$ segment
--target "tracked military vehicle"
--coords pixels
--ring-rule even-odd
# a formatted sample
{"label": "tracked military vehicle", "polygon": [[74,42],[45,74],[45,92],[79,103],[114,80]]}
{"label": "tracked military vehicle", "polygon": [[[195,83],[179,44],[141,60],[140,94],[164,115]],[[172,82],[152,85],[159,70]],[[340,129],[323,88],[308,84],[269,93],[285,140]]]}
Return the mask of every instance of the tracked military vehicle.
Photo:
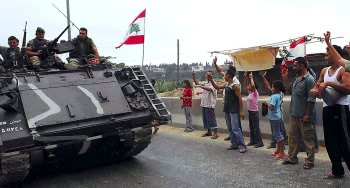
{"label": "tracked military vehicle", "polygon": [[77,70],[61,70],[42,72],[9,73],[0,77],[0,184],[18,183],[24,180],[30,170],[46,164],[54,160],[68,161],[75,157],[92,155],[98,153],[98,155],[110,155],[116,159],[121,160],[137,155],[150,144],[152,136],[152,126],[166,123],[172,118],[164,104],[157,95],[154,88],[139,67],[134,68],[112,69],[102,64],[95,66],[86,65]]}

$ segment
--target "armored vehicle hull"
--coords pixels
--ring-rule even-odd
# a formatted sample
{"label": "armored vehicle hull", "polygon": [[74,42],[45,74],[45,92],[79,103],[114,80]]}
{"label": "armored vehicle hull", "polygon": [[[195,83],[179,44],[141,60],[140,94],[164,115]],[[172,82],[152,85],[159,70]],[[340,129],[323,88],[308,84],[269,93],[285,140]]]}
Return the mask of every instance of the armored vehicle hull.
{"label": "armored vehicle hull", "polygon": [[93,155],[109,156],[113,159],[120,160],[129,158],[140,153],[150,144],[152,136],[152,127],[169,122],[171,117],[165,106],[158,97],[153,87],[140,68],[108,69],[102,65],[93,67],[87,66],[75,71],[53,71],[38,73],[15,73],[11,76],[1,77],[0,92],[0,163],[1,167],[0,176],[0,184],[4,185],[23,181],[31,169],[37,168],[53,161],[69,161],[73,157]]}

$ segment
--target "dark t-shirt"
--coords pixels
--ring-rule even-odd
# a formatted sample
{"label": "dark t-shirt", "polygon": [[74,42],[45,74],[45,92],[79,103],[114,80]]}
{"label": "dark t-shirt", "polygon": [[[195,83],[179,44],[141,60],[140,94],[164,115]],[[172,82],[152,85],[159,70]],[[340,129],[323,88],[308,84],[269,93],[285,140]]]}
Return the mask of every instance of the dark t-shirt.
{"label": "dark t-shirt", "polygon": [[239,111],[239,99],[235,92],[234,87],[236,87],[232,84],[230,85],[225,85],[224,93],[225,91],[224,107],[223,111],[229,113],[238,113]]}

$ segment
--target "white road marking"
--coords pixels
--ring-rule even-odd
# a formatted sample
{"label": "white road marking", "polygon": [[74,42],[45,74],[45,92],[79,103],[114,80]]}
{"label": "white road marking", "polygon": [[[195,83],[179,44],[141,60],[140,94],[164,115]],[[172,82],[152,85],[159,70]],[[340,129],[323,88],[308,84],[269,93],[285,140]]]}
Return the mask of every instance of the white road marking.
{"label": "white road marking", "polygon": [[49,110],[30,119],[28,121],[29,128],[36,128],[35,123],[52,115],[60,112],[61,110],[60,106],[58,105],[53,101],[39,89],[34,85],[32,84],[28,84],[28,85],[43,101],[49,106]]}
{"label": "white road marking", "polygon": [[104,114],[104,111],[98,100],[97,100],[91,92],[84,88],[80,86],[77,86],[80,90],[84,92],[91,100],[92,102],[95,106],[98,114]]}

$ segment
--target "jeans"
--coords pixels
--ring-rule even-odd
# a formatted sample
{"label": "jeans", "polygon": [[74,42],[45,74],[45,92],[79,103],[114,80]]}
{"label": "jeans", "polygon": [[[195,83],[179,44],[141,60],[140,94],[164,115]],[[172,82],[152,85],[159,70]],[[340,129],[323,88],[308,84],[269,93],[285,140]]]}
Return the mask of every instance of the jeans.
{"label": "jeans", "polygon": [[183,107],[184,109],[185,114],[186,122],[185,128],[189,129],[193,129],[192,121],[191,108],[192,107],[186,106]]}
{"label": "jeans", "polygon": [[261,133],[261,131],[259,125],[259,112],[257,111],[248,111],[249,115],[249,119],[250,137],[250,143],[257,144],[263,144]]}
{"label": "jeans", "polygon": [[[287,135],[283,120],[283,118],[281,118],[280,127],[280,131],[284,138],[286,139],[287,137]],[[271,137],[271,144],[275,144],[274,145],[276,144],[276,140],[273,132],[273,128],[271,124],[270,123],[271,130],[271,134],[272,132]]]}
{"label": "jeans", "polygon": [[215,115],[214,108],[210,108],[202,107],[202,115],[204,128],[209,130],[210,129],[217,129],[217,124]]}
{"label": "jeans", "polygon": [[274,136],[274,140],[275,138],[276,142],[279,142],[283,140],[284,139],[281,129],[281,120],[270,120],[270,124],[272,128],[272,133]]}
{"label": "jeans", "polygon": [[232,145],[240,145],[245,146],[242,130],[240,126],[240,119],[239,113],[233,113],[225,112],[225,117],[227,126],[230,131],[229,130],[230,136],[230,140]]}

